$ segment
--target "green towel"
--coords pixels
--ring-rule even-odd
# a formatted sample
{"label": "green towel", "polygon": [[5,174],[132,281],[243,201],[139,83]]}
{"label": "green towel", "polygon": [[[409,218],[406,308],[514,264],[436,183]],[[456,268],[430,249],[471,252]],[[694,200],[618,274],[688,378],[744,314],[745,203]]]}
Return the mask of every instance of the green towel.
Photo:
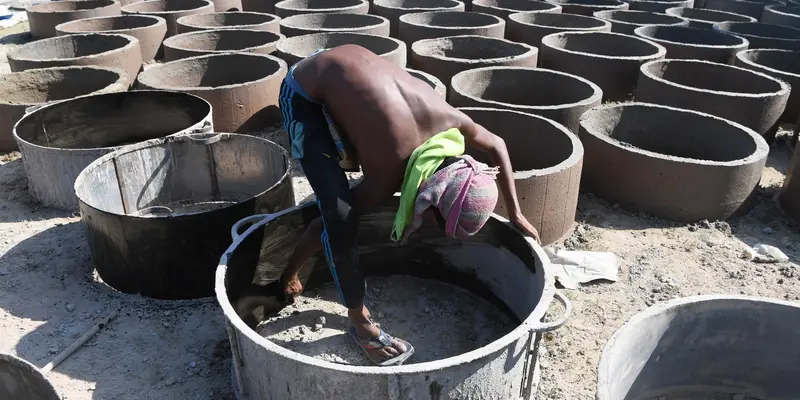
{"label": "green towel", "polygon": [[404,230],[412,221],[417,194],[422,183],[435,173],[446,157],[453,157],[463,155],[465,150],[465,144],[464,137],[456,127],[437,134],[415,149],[408,162],[401,190],[400,204],[394,222],[391,238],[395,242],[401,239]]}

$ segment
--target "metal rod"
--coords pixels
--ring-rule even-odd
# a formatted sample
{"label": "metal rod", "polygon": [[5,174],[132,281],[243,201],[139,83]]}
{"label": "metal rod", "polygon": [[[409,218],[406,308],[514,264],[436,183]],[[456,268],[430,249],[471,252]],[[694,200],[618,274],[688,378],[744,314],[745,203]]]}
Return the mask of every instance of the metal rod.
{"label": "metal rod", "polygon": [[115,310],[91,328],[82,336],[73,343],[65,350],[63,351],[50,362],[41,369],[42,373],[46,374],[49,372],[73,353],[92,337],[101,329],[105,327],[112,320],[118,315],[119,311]]}

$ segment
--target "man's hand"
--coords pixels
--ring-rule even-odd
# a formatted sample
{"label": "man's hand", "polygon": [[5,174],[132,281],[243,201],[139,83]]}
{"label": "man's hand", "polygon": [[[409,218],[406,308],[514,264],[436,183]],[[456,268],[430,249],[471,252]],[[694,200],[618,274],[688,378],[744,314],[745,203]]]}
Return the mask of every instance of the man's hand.
{"label": "man's hand", "polygon": [[515,226],[525,234],[533,238],[537,243],[541,244],[541,240],[537,231],[522,214],[516,214],[509,219]]}

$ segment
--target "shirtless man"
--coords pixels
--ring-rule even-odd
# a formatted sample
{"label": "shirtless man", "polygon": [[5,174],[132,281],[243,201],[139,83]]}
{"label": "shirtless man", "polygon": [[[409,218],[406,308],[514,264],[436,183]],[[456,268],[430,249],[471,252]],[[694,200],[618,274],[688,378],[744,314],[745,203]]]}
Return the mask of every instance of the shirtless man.
{"label": "shirtless man", "polygon": [[[285,128],[291,139],[293,157],[298,159],[316,196],[322,216],[311,223],[301,238],[281,278],[284,293],[289,301],[303,290],[297,275],[301,267],[316,251],[323,250],[351,323],[349,333],[374,364],[383,366],[400,364],[413,353],[413,347],[406,341],[390,336],[371,322],[369,312],[363,303],[365,283],[360,271],[356,244],[358,217],[361,212],[391,199],[395,192],[401,191],[400,205],[392,234],[392,240],[400,240],[415,230],[423,221],[438,222],[448,236],[459,237],[476,233],[489,218],[497,202],[499,185],[506,203],[511,222],[524,233],[539,241],[537,232],[521,213],[515,190],[511,164],[504,141],[447,103],[426,83],[360,46],[344,45],[315,54],[292,67],[282,84],[280,102]],[[464,154],[465,143],[485,151],[496,168],[490,168]],[[351,191],[344,171],[360,165],[364,180]]]}

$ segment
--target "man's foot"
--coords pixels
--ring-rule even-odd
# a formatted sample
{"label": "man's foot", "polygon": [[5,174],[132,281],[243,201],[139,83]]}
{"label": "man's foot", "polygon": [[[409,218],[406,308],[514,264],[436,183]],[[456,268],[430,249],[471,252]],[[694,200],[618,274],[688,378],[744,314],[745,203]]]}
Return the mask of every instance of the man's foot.
{"label": "man's foot", "polygon": [[360,335],[357,331],[356,327],[352,326],[349,330],[349,334],[356,344],[362,349],[373,364],[380,366],[385,366],[400,365],[410,357],[414,352],[414,347],[409,343],[401,339],[392,337],[372,324],[372,327],[377,331],[373,336],[372,334]]}
{"label": "man's foot", "polygon": [[285,300],[288,304],[294,304],[294,298],[302,293],[303,287],[301,283],[297,274],[286,276],[287,277],[281,276],[281,284],[283,288],[283,292]]}

